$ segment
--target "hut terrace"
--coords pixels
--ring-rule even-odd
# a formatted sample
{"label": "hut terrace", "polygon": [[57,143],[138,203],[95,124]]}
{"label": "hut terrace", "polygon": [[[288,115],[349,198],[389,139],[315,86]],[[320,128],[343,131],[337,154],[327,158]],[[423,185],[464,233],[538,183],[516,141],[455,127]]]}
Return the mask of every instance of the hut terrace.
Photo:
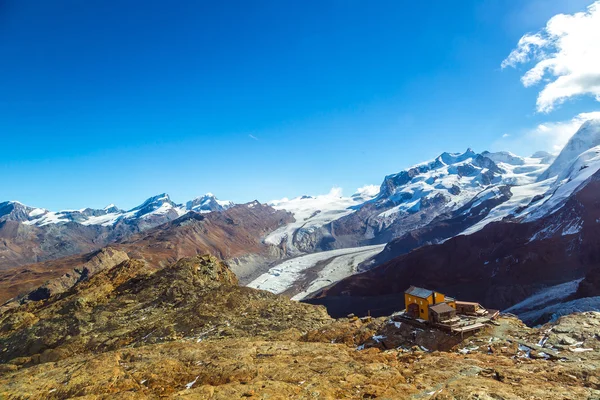
{"label": "hut terrace", "polygon": [[458,301],[455,299],[433,290],[412,286],[405,291],[405,310],[402,316],[423,323],[427,323],[454,332],[465,332],[479,329],[484,326],[483,324],[495,318],[500,313],[496,310],[487,310],[478,303],[472,302]]}

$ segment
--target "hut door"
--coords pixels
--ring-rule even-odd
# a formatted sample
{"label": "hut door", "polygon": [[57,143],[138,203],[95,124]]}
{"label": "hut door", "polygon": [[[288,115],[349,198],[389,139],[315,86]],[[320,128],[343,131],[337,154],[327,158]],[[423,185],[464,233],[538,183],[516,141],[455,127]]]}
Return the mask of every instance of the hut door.
{"label": "hut door", "polygon": [[412,318],[419,318],[419,308],[418,304],[412,303],[413,304],[409,304],[407,308],[408,316]]}

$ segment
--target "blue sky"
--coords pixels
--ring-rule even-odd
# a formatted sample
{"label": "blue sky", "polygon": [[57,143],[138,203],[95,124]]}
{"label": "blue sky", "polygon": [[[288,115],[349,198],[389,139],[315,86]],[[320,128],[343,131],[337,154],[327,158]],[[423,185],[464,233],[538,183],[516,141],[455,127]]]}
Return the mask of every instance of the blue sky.
{"label": "blue sky", "polygon": [[563,0],[483,1],[278,1],[51,1],[0,1],[0,142],[2,146],[0,198],[52,209],[102,207],[111,202],[127,210],[155,193],[167,192],[180,203],[209,191],[221,198],[240,202],[328,192],[332,186],[342,187],[347,195],[364,184],[380,184],[384,176],[447,151],[505,149],[524,155],[546,145],[525,140],[503,140],[503,135],[520,136],[544,122],[569,120],[579,113],[598,110],[592,97],[573,98],[546,114],[535,110],[539,88],[525,88],[519,80],[525,69],[499,67],[524,34],[541,29],[553,14],[581,11],[592,1]]}

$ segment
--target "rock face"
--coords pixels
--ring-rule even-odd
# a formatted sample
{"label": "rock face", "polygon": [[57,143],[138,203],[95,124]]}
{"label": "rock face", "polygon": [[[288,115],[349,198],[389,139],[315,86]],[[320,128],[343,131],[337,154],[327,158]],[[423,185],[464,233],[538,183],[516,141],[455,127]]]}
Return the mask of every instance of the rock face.
{"label": "rock face", "polygon": [[486,212],[507,201],[513,196],[509,186],[499,186],[491,189],[474,198],[462,207],[456,210],[450,212],[437,215],[430,223],[423,227],[411,231],[397,238],[390,241],[382,252],[375,257],[370,263],[366,264],[364,268],[368,269],[372,264],[379,265],[420,247],[439,243],[448,238],[454,237],[483,219],[488,214]]}
{"label": "rock face", "polygon": [[[516,319],[501,317],[498,322],[461,342],[460,337],[416,329],[386,318],[332,320],[322,308],[294,302],[269,293],[237,286],[235,277],[226,266],[211,256],[197,256],[181,260],[156,272],[139,260],[128,260],[77,284],[69,291],[39,302],[30,302],[0,314],[0,397],[15,399],[110,398],[210,398],[214,399],[251,398],[380,398],[499,399],[524,398],[553,399],[557,398],[590,399],[600,396],[600,383],[596,373],[600,363],[600,341],[596,335],[600,326],[600,313],[587,313],[564,317],[555,323],[538,329],[529,329]],[[438,343],[440,351],[430,352]]]}
{"label": "rock face", "polygon": [[22,303],[30,301],[36,301],[45,300],[54,295],[65,292],[78,283],[85,280],[104,269],[109,269],[129,259],[126,253],[110,248],[105,248],[89,255],[84,263],[58,278],[48,280],[43,285],[19,298],[17,302]]}
{"label": "rock face", "polygon": [[14,297],[11,302],[2,305],[2,307],[12,307],[23,302],[40,300],[45,299],[54,294],[60,293],[69,289],[75,284],[106,268],[110,268],[128,259],[127,254],[111,247],[80,256],[74,256],[48,262],[25,266],[14,270],[0,271],[0,304]]}

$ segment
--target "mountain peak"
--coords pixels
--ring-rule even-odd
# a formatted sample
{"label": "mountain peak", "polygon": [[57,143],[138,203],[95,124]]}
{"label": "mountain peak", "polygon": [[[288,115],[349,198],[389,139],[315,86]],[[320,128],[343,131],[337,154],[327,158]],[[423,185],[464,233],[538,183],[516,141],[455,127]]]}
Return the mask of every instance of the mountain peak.
{"label": "mountain peak", "polygon": [[436,159],[441,161],[445,164],[448,165],[464,161],[477,155],[470,147],[463,153],[454,153],[444,152]]}
{"label": "mountain peak", "polygon": [[139,206],[131,210],[136,210],[141,209],[153,204],[158,204],[162,205],[164,203],[172,203],[170,198],[168,194],[166,193],[162,193],[151,197],[146,200]]}
{"label": "mountain peak", "polygon": [[204,195],[196,198],[186,203],[186,209],[202,213],[206,213],[214,211],[223,211],[231,207],[235,204],[233,202],[226,200],[219,200],[213,193],[209,192]]}
{"label": "mountain peak", "polygon": [[592,119],[584,122],[567,143],[554,161],[546,171],[539,177],[539,182],[558,175],[564,170],[569,167],[572,162],[581,154],[590,149],[600,145],[600,119]]}

